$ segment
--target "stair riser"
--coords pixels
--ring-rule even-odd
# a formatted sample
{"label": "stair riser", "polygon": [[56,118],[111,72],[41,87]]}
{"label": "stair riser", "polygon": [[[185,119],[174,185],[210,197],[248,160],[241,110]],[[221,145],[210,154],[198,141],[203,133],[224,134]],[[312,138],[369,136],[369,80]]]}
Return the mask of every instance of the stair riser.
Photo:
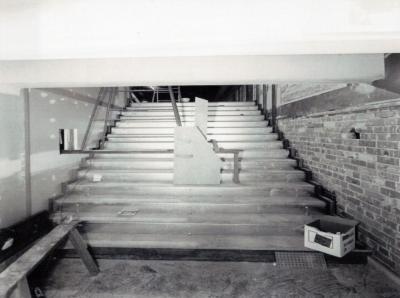
{"label": "stair riser", "polygon": [[[250,116],[209,116],[207,121],[222,121],[220,122],[229,121],[234,121],[238,122],[245,121],[263,121],[265,120],[264,116],[260,115],[252,115]],[[122,116],[118,119],[125,122],[129,122],[150,121],[175,121],[174,116],[156,116],[152,117],[144,116],[133,116],[125,115],[127,116]],[[180,115],[181,121],[194,122],[195,120],[194,116],[186,115]]]}
{"label": "stair riser", "polygon": [[[114,174],[102,173],[101,170],[98,174],[102,176],[101,181],[110,182],[160,182],[173,183],[173,173],[118,173]],[[240,181],[244,183],[271,182],[295,182],[304,181],[304,173],[295,171],[291,174],[278,174],[270,173],[266,174],[262,173],[250,174],[246,173],[246,174],[241,173],[239,176]],[[93,181],[94,174],[92,172],[78,171],[78,178],[84,178],[90,181]],[[222,173],[221,177],[223,182],[227,182],[232,181],[233,177],[233,173]]]}
{"label": "stair riser", "polygon": [[[159,122],[155,121],[141,122],[137,121],[133,122],[118,121],[116,123],[116,127],[123,128],[131,128],[129,127],[136,128],[173,128],[177,126],[175,121],[169,121]],[[208,122],[208,128],[237,128],[248,127],[252,128],[257,127],[266,127],[266,121],[244,121],[238,122],[234,121],[230,122],[226,121],[227,122]],[[181,123],[185,126],[193,127],[195,122],[183,122]],[[142,130],[141,135],[145,132]],[[208,129],[206,133],[209,133]]]}
{"label": "stair riser", "polygon": [[[255,104],[251,106],[210,106],[208,107],[208,111],[243,111],[254,110],[258,110],[258,108]],[[170,106],[165,106],[157,107],[159,106],[147,107],[127,107],[126,111],[130,112],[135,111],[172,111],[172,105],[168,105]],[[184,107],[178,106],[178,108],[180,112],[184,112],[188,111],[190,112],[194,112],[196,108],[193,106],[186,106]]]}
{"label": "stair riser", "polygon": [[118,234],[118,239],[113,238],[109,239],[110,232],[106,234],[98,233],[88,233],[84,235],[85,239],[91,247],[140,248],[146,249],[150,248],[183,249],[212,249],[245,250],[267,250],[272,251],[276,250],[283,251],[298,251],[302,252],[309,250],[304,247],[304,241],[302,236],[297,233],[292,235],[286,236],[282,233],[278,236],[274,235],[266,237],[263,235],[259,236],[255,235],[208,235],[190,236],[159,234],[154,235],[144,234],[137,234],[133,237],[130,235]]}
{"label": "stair riser", "polygon": [[[107,142],[104,147],[105,149],[112,150],[174,150],[174,143],[171,142],[167,143],[139,143],[131,142],[133,143],[111,142]],[[276,142],[270,141],[272,142],[255,142],[251,143],[237,142],[239,143],[231,142],[232,143],[226,142],[222,142],[218,143],[220,148],[229,149],[244,149],[242,150],[251,149],[282,149],[282,142]]]}
{"label": "stair riser", "polygon": [[[236,107],[251,106],[255,106],[255,102],[208,102],[208,106],[211,107],[233,107],[238,106]],[[171,107],[171,102],[166,102],[164,103],[133,103],[129,106],[133,108],[140,107]],[[195,102],[190,102],[188,103],[177,103],[178,108],[179,107],[195,107]]]}
{"label": "stair riser", "polygon": [[[171,111],[140,111],[122,112],[122,115],[127,116],[137,116],[148,117],[148,118],[165,116],[174,117],[174,113],[171,109]],[[252,115],[259,116],[261,112],[257,110],[246,110],[242,111],[208,111],[208,116],[247,116]],[[189,116],[194,116],[196,112],[192,111],[188,111],[181,115],[182,117]]]}
{"label": "stair riser", "polygon": [[[267,134],[265,135],[217,135],[209,136],[208,139],[213,139],[219,142],[228,141],[245,141],[243,142],[250,141],[277,141],[277,134]],[[163,137],[157,136],[158,137],[145,136],[135,137],[120,135],[111,134],[107,137],[110,142],[147,142],[145,141],[154,142],[174,142],[174,138],[173,135],[169,136],[161,136]]]}
{"label": "stair riser", "polygon": [[[128,159],[121,161],[107,161],[96,159],[92,160],[89,160],[83,163],[84,166],[89,167],[96,169],[133,169],[168,169],[173,170],[173,161],[148,161],[144,162],[138,161],[132,161]],[[279,169],[285,170],[288,169],[292,169],[296,165],[295,161],[287,160],[280,161],[282,162],[276,161],[271,162],[265,161],[254,161],[250,162],[242,161],[238,164],[240,169],[262,169],[266,170]],[[233,170],[233,160],[224,160],[223,163],[223,169],[228,170]]]}
{"label": "stair riser", "polygon": [[270,197],[266,197],[263,195],[244,196],[240,195],[218,196],[212,196],[183,195],[177,196],[172,194],[163,196],[153,195],[135,196],[129,195],[108,195],[90,196],[77,192],[73,192],[62,198],[55,200],[55,204],[73,204],[77,203],[99,205],[121,204],[152,205],[161,205],[177,204],[180,206],[195,206],[200,205],[204,206],[208,205],[212,206],[220,204],[226,206],[265,206],[310,206],[310,205],[322,208],[326,208],[326,203],[313,197],[295,197],[291,196],[287,197],[280,197],[276,196]]}
{"label": "stair riser", "polygon": [[[288,160],[284,160],[280,161],[243,161],[239,162],[239,168],[242,169],[255,169],[260,170],[262,169],[266,171],[271,170],[289,170],[293,169],[296,164],[297,163],[293,160],[294,161]],[[234,162],[231,160],[225,160],[223,163],[223,169],[226,170],[233,170],[234,166]]]}
{"label": "stair riser", "polygon": [[145,161],[147,162],[141,161],[131,161],[128,159],[124,161],[110,161],[98,160],[90,160],[86,161],[83,165],[95,169],[100,169],[121,170],[133,169],[131,170],[150,169],[173,170],[173,165],[174,165],[173,161]]}
{"label": "stair riser", "polygon": [[216,204],[194,203],[172,203],[168,204],[162,203],[136,203],[136,201],[129,203],[121,203],[115,202],[112,198],[108,202],[103,204],[97,203],[73,202],[58,202],[55,204],[61,208],[63,212],[75,213],[78,217],[80,213],[91,213],[93,217],[97,214],[107,214],[111,217],[118,217],[118,221],[121,217],[118,213],[123,210],[139,210],[141,215],[158,213],[161,214],[185,216],[190,215],[207,216],[210,214],[247,214],[250,216],[253,214],[292,214],[303,215],[321,212],[320,206],[306,205],[283,205],[276,205],[268,204],[268,199],[258,204]]}
{"label": "stair riser", "polygon": [[[188,223],[182,224],[131,224],[128,223],[116,224],[89,223],[83,227],[81,231],[85,234],[90,233],[102,233],[106,234],[115,233],[121,233],[125,235],[132,235],[132,241],[134,238],[135,234],[155,234],[178,235],[186,235],[189,237],[192,235],[264,235],[266,236],[279,234],[282,235],[293,235],[298,232],[295,228],[291,229],[291,225],[284,225],[280,224],[272,225],[222,225],[192,224]],[[298,221],[294,226],[298,227],[303,223]]]}
{"label": "stair riser", "polygon": [[[239,153],[239,157],[244,159],[249,158],[279,158],[286,159],[288,156],[288,151],[283,149],[279,150],[272,149],[274,150],[257,150],[253,151],[249,150],[242,151]],[[98,158],[112,159],[117,158],[134,158],[138,159],[143,158],[167,158],[174,159],[174,153],[142,153],[108,154],[103,154],[99,153],[95,155]],[[233,154],[223,153],[216,154],[221,158],[233,158]]]}
{"label": "stair riser", "polygon": [[[272,131],[272,127],[264,127],[246,128],[242,127],[222,128],[214,128],[208,127],[207,132],[210,137],[214,134],[226,135],[229,134],[233,135],[240,134],[252,134],[256,135],[263,134],[270,134]],[[157,127],[151,128],[138,128],[132,127],[124,128],[118,127],[112,128],[112,134],[128,134],[151,135],[163,135],[161,134],[174,135],[174,127],[170,128]]]}
{"label": "stair riser", "polygon": [[277,196],[308,197],[313,192],[314,188],[310,185],[299,187],[294,187],[293,185],[289,185],[280,187],[274,186],[266,186],[254,188],[238,187],[234,187],[224,188],[220,186],[217,188],[210,187],[202,188],[198,187],[194,188],[188,187],[150,187],[136,186],[128,183],[116,186],[112,185],[111,186],[99,184],[93,185],[76,185],[72,184],[67,186],[67,190],[83,194],[84,195],[129,195],[133,196],[138,195],[147,195],[151,196],[156,195],[194,196],[195,195],[200,197],[203,196],[238,196],[249,197],[262,195],[266,197]]}

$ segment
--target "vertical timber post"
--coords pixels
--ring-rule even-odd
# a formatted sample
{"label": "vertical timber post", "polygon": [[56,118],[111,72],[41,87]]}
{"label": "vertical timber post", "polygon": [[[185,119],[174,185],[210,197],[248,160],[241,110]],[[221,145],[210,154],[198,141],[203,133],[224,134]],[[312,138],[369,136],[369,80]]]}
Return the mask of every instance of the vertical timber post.
{"label": "vertical timber post", "polygon": [[267,118],[267,111],[268,113],[267,104],[267,94],[268,88],[267,90],[267,85],[263,84],[265,85],[262,85],[263,92],[262,93],[262,99],[263,105],[262,103],[263,109],[262,111],[265,117],[266,120]]}
{"label": "vertical timber post", "polygon": [[272,87],[272,98],[271,117],[271,124],[273,132],[276,133],[277,131],[276,125],[277,109],[277,104],[278,88],[276,84],[273,84]]}
{"label": "vertical timber post", "polygon": [[31,148],[30,137],[31,139],[30,130],[30,90],[26,88],[22,90],[22,94],[24,103],[24,129],[25,147],[24,151],[25,155],[24,169],[25,181],[25,190],[26,202],[25,206],[26,210],[26,216],[29,217],[32,215],[32,205],[31,182]]}

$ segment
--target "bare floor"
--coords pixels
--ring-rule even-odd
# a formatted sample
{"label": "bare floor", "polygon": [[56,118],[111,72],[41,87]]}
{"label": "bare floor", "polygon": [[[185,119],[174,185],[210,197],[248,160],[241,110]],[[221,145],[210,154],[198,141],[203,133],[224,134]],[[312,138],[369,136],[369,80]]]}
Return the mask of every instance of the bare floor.
{"label": "bare floor", "polygon": [[400,289],[372,267],[367,265],[330,265],[328,269],[296,270],[279,269],[271,263],[223,262],[165,261],[104,260],[99,261],[102,272],[97,277],[90,277],[79,259],[61,259],[40,284],[47,297],[192,297],[338,297],[400,297]]}

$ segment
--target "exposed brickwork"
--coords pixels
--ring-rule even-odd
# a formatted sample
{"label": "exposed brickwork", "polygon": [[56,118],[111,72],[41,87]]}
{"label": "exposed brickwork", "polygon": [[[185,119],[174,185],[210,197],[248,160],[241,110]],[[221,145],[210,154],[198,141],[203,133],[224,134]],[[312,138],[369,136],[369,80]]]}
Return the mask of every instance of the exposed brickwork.
{"label": "exposed brickwork", "polygon": [[[279,128],[290,142],[292,147],[296,148],[307,166],[312,170],[314,178],[329,190],[336,192],[340,211],[345,213],[361,221],[360,232],[360,239],[374,250],[374,256],[400,275],[400,123],[400,102],[392,101],[391,103],[371,105],[339,111],[315,114],[293,119],[286,118],[277,120]],[[353,128],[360,132],[360,139],[356,139],[355,134],[350,132]]]}

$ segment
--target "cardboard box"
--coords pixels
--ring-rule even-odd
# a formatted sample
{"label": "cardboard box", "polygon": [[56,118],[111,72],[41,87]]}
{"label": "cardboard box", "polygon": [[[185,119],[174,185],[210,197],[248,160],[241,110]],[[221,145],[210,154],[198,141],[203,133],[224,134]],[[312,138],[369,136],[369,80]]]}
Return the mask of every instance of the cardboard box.
{"label": "cardboard box", "polygon": [[353,220],[346,219],[335,216],[324,216],[310,223],[305,225],[304,232],[304,243],[305,247],[338,257],[343,257],[355,248],[355,242],[356,238],[355,231],[358,222]]}

